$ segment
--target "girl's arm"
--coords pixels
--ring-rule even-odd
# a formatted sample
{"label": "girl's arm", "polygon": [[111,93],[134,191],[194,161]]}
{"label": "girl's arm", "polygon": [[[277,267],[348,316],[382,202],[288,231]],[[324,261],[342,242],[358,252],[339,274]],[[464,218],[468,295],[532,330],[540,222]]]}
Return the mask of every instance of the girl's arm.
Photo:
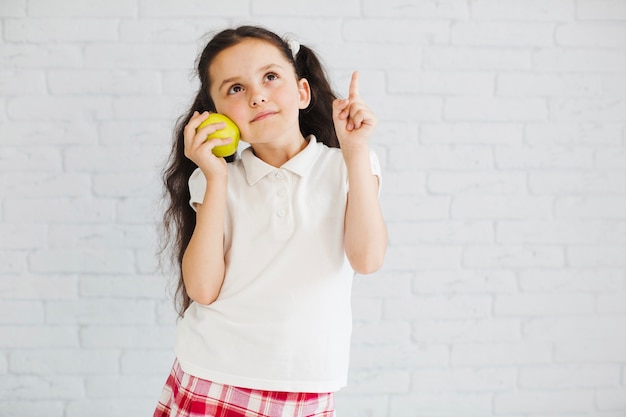
{"label": "girl's arm", "polygon": [[358,71],[352,74],[349,97],[343,100],[336,100],[333,104],[333,116],[335,127],[341,146],[343,156],[347,167],[349,186],[348,198],[345,218],[344,239],[346,254],[354,270],[358,273],[365,274],[374,272],[382,266],[387,244],[387,232],[378,198],[379,180],[372,174],[368,141],[376,124],[376,119],[373,114],[361,100],[359,95],[358,78]]}
{"label": "girl's arm", "polygon": [[227,171],[225,159],[216,157],[212,153],[212,148],[229,142],[228,138],[206,141],[206,137],[215,131],[224,127],[222,123],[208,125],[197,131],[197,127],[208,117],[208,111],[199,115],[196,111],[185,128],[185,155],[200,167],[207,180],[203,204],[196,204],[196,226],[183,256],[182,265],[182,273],[186,291],[191,299],[201,304],[209,304],[217,299],[224,279],[225,268],[224,255],[224,224],[226,204]]}

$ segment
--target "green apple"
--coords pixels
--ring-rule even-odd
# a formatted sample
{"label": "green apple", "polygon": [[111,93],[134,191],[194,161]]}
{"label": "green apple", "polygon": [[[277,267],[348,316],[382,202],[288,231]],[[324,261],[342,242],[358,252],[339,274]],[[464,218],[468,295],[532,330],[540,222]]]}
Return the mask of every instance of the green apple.
{"label": "green apple", "polygon": [[198,130],[208,125],[223,122],[227,125],[225,127],[207,136],[207,140],[214,139],[232,138],[231,142],[225,145],[216,146],[212,150],[213,154],[219,157],[224,157],[232,155],[235,153],[238,147],[240,136],[240,132],[236,124],[229,118],[223,114],[215,113],[210,113],[208,118],[199,125],[197,129]]}

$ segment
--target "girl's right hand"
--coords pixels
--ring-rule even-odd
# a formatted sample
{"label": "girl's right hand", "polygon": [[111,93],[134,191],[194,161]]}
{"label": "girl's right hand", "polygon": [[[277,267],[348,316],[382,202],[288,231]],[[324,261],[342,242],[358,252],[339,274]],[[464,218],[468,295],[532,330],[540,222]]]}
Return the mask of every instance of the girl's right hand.
{"label": "girl's right hand", "polygon": [[231,139],[217,139],[207,140],[207,136],[225,127],[225,123],[216,123],[205,126],[199,130],[196,129],[202,122],[208,118],[209,112],[200,113],[195,111],[184,129],[184,152],[185,156],[195,163],[203,172],[207,178],[227,175],[226,162],[224,158],[215,156],[211,151],[214,147],[230,143]]}

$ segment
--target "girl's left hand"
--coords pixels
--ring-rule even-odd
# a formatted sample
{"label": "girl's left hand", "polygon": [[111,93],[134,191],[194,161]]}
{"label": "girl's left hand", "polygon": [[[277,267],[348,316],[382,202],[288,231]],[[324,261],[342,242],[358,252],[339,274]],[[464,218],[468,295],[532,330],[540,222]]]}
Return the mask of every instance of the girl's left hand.
{"label": "girl's left hand", "polygon": [[373,131],[377,121],[374,115],[361,99],[359,93],[359,74],[356,70],[352,75],[349,90],[349,94],[347,99],[337,99],[333,101],[333,119],[336,131],[342,150],[350,150],[367,147],[369,138]]}

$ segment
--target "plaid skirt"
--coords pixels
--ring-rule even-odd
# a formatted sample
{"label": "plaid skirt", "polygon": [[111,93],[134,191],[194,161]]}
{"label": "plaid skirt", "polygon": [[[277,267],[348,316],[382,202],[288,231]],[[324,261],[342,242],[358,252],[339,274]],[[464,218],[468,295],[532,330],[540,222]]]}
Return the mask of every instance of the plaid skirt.
{"label": "plaid skirt", "polygon": [[266,391],[241,388],[219,384],[198,378],[185,373],[176,359],[169,375],[153,417],[334,417],[334,393],[301,393]]}

